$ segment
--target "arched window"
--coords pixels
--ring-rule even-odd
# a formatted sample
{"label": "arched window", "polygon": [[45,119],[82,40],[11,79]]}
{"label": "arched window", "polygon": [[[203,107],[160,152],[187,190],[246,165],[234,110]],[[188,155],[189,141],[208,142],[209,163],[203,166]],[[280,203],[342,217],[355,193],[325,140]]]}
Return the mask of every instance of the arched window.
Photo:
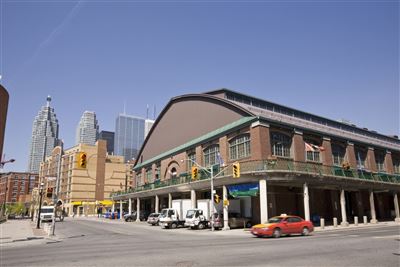
{"label": "arched window", "polygon": [[357,168],[360,169],[365,169],[366,160],[367,156],[367,151],[365,149],[359,148],[355,148],[355,154],[357,162]]}
{"label": "arched window", "polygon": [[194,162],[196,162],[196,155],[193,151],[192,153],[189,153],[187,157],[188,158],[187,163],[187,170],[190,171],[191,169],[193,165],[194,167]]}
{"label": "arched window", "polygon": [[345,148],[342,146],[338,144],[334,144],[334,143],[330,146],[332,146],[332,151],[333,165],[340,166],[344,163],[345,153]]}
{"label": "arched window", "polygon": [[146,179],[145,183],[151,183],[153,182],[152,169],[150,168],[146,170]]}
{"label": "arched window", "polygon": [[137,187],[141,185],[141,178],[142,174],[138,172],[136,175],[136,185]]}
{"label": "arched window", "polygon": [[377,171],[380,172],[385,172],[384,162],[385,158],[385,156],[383,152],[381,151],[375,151],[375,160],[377,168]]}
{"label": "arched window", "polygon": [[214,165],[218,163],[218,161],[219,145],[213,145],[208,147],[203,151],[204,159],[204,163],[205,167],[209,167]]}
{"label": "arched window", "polygon": [[250,148],[250,137],[247,133],[246,135],[243,135],[236,137],[229,142],[230,160],[235,160],[243,158],[248,157],[251,155]]}
{"label": "arched window", "polygon": [[317,145],[315,141],[311,140],[305,140],[306,159],[307,161],[320,162],[320,150],[322,149],[321,146]]}
{"label": "arched window", "polygon": [[291,137],[287,135],[277,132],[272,132],[271,135],[272,155],[281,157],[285,157],[290,158]]}

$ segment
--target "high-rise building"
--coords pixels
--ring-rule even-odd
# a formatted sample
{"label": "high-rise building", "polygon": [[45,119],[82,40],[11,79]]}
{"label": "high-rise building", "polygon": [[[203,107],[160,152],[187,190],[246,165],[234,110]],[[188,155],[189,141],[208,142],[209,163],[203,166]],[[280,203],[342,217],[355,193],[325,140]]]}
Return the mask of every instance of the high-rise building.
{"label": "high-rise building", "polygon": [[28,168],[28,172],[33,173],[38,173],[39,171],[40,164],[46,157],[50,155],[54,147],[61,143],[59,139],[58,140],[59,126],[58,121],[54,112],[54,108],[50,107],[51,98],[52,97],[48,96],[46,106],[43,106],[36,117],[33,123],[32,136],[30,148],[29,164]]}
{"label": "high-rise building", "polygon": [[81,143],[91,145],[95,145],[99,135],[99,130],[98,121],[97,121],[95,112],[89,111],[85,111],[82,116],[80,121],[77,127],[76,134],[76,144],[80,144]]}
{"label": "high-rise building", "polygon": [[119,114],[116,120],[116,125],[114,141],[114,154],[124,156],[125,161],[131,160],[132,158],[136,158],[139,150],[142,145],[144,140],[145,128],[145,119],[142,118],[124,114]]}
{"label": "high-rise building", "polygon": [[155,121],[154,120],[146,119],[145,122],[145,127],[144,138],[146,138],[146,137],[150,131]]}
{"label": "high-rise building", "polygon": [[9,95],[6,89],[0,85],[0,162],[2,161],[3,149],[4,136],[5,132],[6,123],[7,113],[8,107]]}
{"label": "high-rise building", "polygon": [[106,140],[107,144],[107,153],[111,155],[112,154],[114,153],[114,132],[106,131],[101,131],[99,135],[99,140]]}

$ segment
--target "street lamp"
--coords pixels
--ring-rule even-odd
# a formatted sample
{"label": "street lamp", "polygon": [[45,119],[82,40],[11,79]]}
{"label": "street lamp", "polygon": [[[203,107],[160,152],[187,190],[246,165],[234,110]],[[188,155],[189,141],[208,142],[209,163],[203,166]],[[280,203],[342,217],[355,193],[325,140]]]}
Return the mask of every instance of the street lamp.
{"label": "street lamp", "polygon": [[0,168],[2,169],[6,163],[11,163],[15,162],[15,159],[11,159],[6,161],[1,161],[0,164]]}
{"label": "street lamp", "polygon": [[39,193],[40,197],[39,202],[39,208],[38,215],[37,224],[36,228],[39,229],[40,229],[40,222],[41,210],[42,200],[44,185],[43,181],[40,185]]}
{"label": "street lamp", "polygon": [[214,202],[214,179],[213,166],[215,165],[211,165],[210,171],[209,169],[202,166],[195,161],[189,158],[185,159],[183,159],[181,160],[182,164],[185,160],[191,162],[203,170],[210,174],[211,190],[211,201],[212,205],[211,218],[211,231],[213,231],[215,230],[214,225],[214,209],[215,211]]}

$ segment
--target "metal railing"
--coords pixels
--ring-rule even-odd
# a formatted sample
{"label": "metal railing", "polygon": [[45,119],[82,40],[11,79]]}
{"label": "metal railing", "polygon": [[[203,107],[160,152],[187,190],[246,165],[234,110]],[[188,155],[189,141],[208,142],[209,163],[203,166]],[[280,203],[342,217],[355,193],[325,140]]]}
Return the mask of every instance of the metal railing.
{"label": "metal railing", "polygon": [[[301,162],[283,158],[275,158],[277,159],[250,161],[240,161],[241,175],[248,175],[260,173],[272,173],[276,172],[304,174],[317,176],[340,177],[344,178],[362,180],[399,184],[400,184],[400,174],[391,174],[380,172],[373,172],[363,169],[345,169],[339,166],[326,166],[316,162]],[[198,177],[195,181],[191,179],[191,173],[183,173],[176,177],[164,180],[155,180],[154,182],[141,185],[126,191],[119,191],[111,193],[111,197],[117,196],[171,186],[185,184],[197,181],[210,179],[209,174],[203,170],[199,170]],[[221,173],[220,177],[227,177],[232,176],[232,168],[227,168]],[[214,173],[218,173],[220,171],[220,167],[216,164],[214,167]]]}

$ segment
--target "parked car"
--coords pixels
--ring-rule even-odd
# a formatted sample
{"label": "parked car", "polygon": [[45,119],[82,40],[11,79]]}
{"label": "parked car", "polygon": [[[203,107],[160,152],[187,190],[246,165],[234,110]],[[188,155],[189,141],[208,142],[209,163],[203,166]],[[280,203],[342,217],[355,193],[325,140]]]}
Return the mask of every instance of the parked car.
{"label": "parked car", "polygon": [[270,218],[267,223],[254,225],[251,229],[252,234],[258,237],[270,236],[278,238],[282,235],[288,235],[295,234],[308,235],[315,229],[311,221],[307,221],[298,216],[294,216],[290,215],[282,214],[283,215]]}
{"label": "parked car", "polygon": [[[252,225],[251,218],[247,218],[242,216],[238,213],[228,213],[228,224],[230,228],[250,228]],[[214,228],[217,229],[223,228],[224,224],[223,219],[223,215],[219,213],[214,213]],[[211,220],[210,218],[209,227],[211,227]]]}
{"label": "parked car", "polygon": [[159,225],[159,221],[160,213],[151,213],[148,217],[147,222],[150,224],[154,226],[155,225]]}
{"label": "parked car", "polygon": [[[124,220],[128,222],[136,221],[137,216],[137,212],[135,211],[134,211],[130,214],[125,214],[124,216]],[[149,213],[145,211],[141,211],[140,214],[140,221],[146,221]]]}

